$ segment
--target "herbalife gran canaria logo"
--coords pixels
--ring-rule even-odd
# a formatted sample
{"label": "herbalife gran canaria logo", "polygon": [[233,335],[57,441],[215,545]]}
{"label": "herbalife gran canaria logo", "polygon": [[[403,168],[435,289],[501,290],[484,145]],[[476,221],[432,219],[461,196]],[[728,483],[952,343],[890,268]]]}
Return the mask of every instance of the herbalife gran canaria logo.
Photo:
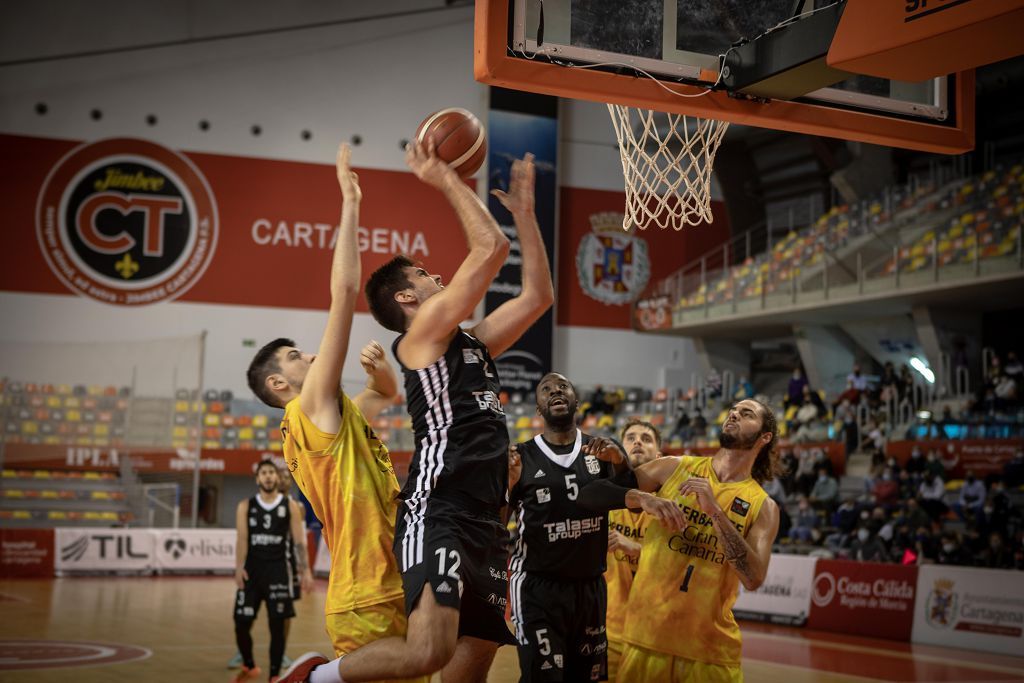
{"label": "herbalife gran canaria logo", "polygon": [[38,242],[51,269],[69,290],[83,296],[116,305],[143,305],[176,298],[189,289],[203,274],[216,248],[219,221],[213,196],[201,172],[186,157],[151,142],[133,139],[112,139],[81,145],[59,161],[48,175],[38,200],[36,222]]}

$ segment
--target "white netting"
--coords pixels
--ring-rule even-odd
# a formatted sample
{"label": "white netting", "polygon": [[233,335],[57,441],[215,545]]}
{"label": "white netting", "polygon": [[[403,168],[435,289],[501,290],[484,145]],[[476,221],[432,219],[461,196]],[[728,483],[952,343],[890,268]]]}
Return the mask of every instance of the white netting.
{"label": "white netting", "polygon": [[712,222],[710,195],[713,159],[728,126],[727,122],[655,111],[614,104],[608,104],[620,151],[625,182],[626,202],[623,225],[626,230],[633,226],[644,229],[653,224],[663,229],[669,226],[678,231],[685,226]]}

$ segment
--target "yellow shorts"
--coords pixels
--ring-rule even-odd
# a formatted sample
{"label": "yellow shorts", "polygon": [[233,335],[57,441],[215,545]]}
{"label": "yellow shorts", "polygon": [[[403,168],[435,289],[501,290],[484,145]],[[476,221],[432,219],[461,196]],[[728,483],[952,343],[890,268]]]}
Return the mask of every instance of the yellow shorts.
{"label": "yellow shorts", "polygon": [[624,644],[617,677],[622,681],[642,681],[646,683],[743,683],[743,674],[740,666],[724,666],[695,661],[657,652],[629,644]]}
{"label": "yellow shorts", "polygon": [[[404,610],[404,598],[400,597],[393,600],[345,612],[326,615],[326,629],[334,648],[335,656],[339,657],[371,642],[390,636],[402,637],[406,634],[407,622]],[[429,683],[430,675],[420,678],[382,681],[379,683]]]}
{"label": "yellow shorts", "polygon": [[607,652],[607,665],[608,683],[616,683],[620,662],[625,644],[619,640],[613,640],[609,638]]}

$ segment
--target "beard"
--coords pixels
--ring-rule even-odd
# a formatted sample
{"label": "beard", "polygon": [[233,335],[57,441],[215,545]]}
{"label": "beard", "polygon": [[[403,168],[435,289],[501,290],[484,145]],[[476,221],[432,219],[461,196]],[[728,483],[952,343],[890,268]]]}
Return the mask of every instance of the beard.
{"label": "beard", "polygon": [[577,403],[573,402],[568,404],[565,413],[554,414],[547,408],[541,409],[540,414],[546,425],[557,431],[564,431],[575,425],[577,407]]}
{"label": "beard", "polygon": [[732,450],[747,450],[752,449],[760,435],[756,434],[745,438],[741,435],[728,433],[723,431],[719,437],[719,442],[721,447]]}
{"label": "beard", "polygon": [[269,494],[277,491],[279,489],[276,485],[268,487],[263,485],[264,484],[259,484],[259,489],[260,487],[261,492]]}

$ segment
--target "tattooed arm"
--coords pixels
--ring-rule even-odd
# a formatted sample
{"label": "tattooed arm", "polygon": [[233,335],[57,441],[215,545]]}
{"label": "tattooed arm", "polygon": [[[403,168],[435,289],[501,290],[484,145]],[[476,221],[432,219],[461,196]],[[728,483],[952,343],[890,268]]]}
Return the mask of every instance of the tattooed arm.
{"label": "tattooed arm", "polygon": [[313,577],[308,561],[307,538],[304,520],[305,512],[301,504],[290,498],[289,503],[291,515],[291,533],[294,547],[296,563],[296,569],[301,578],[303,592],[310,592],[313,588]]}
{"label": "tattooed arm", "polygon": [[705,479],[694,477],[685,481],[680,487],[680,493],[695,495],[702,510],[711,517],[712,523],[718,537],[722,542],[726,559],[737,573],[743,586],[749,590],[755,590],[765,581],[773,542],[778,532],[779,520],[779,508],[771,498],[767,498],[745,539],[715,500],[709,482]]}

